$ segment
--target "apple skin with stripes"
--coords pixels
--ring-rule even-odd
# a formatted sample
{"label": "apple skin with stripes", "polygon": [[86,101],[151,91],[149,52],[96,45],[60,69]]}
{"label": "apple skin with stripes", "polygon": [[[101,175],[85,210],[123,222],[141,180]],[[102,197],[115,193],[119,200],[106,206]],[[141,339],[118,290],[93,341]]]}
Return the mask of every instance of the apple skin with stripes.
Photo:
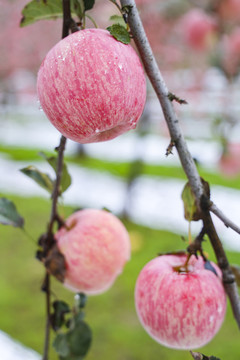
{"label": "apple skin with stripes", "polygon": [[[184,265],[186,261],[186,255],[164,255],[156,258],[147,263],[140,273],[137,280],[135,290],[135,300],[136,310],[140,321],[143,327],[152,338],[159,343],[169,348],[187,350],[199,348],[205,345],[213,338],[220,328],[224,320],[226,308],[226,297],[224,288],[222,282],[221,272],[217,265],[211,262],[207,262],[207,268],[204,261],[201,256],[197,259],[192,255],[187,266],[187,271],[179,271]],[[209,267],[213,269],[209,271]]]}
{"label": "apple skin with stripes", "polygon": [[65,137],[82,144],[110,140],[130,130],[135,128],[144,108],[146,97],[146,81],[144,71],[138,55],[131,45],[117,41],[107,30],[90,28],[78,31],[61,40],[48,52],[39,69],[37,81],[37,92],[40,105],[50,121]]}
{"label": "apple skin with stripes", "polygon": [[75,292],[83,292],[89,295],[93,295],[100,294],[108,290],[112,286],[116,279],[122,272],[125,264],[130,259],[131,249],[130,241],[128,233],[121,221],[114,215],[104,210],[92,209],[84,209],[74,213],[66,220],[65,224],[55,235],[58,249],[65,259],[66,269],[64,284],[67,288]]}

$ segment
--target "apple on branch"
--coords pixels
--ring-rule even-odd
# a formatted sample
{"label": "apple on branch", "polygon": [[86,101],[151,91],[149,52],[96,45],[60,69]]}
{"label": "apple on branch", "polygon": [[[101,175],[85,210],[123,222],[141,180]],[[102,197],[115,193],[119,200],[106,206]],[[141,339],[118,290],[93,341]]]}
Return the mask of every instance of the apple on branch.
{"label": "apple on branch", "polygon": [[132,47],[116,40],[108,31],[101,29],[85,29],[74,33],[61,40],[49,51],[42,63],[38,73],[37,84],[37,91],[40,104],[48,118],[57,129],[66,137],[80,143],[89,143],[109,140],[135,127],[143,111],[146,98],[146,81],[142,65],[136,52]]}
{"label": "apple on branch", "polygon": [[190,350],[204,346],[213,338],[220,328],[224,320],[226,308],[226,297],[222,281],[220,269],[214,263],[210,263],[215,270],[211,271],[204,266],[204,260],[200,257],[191,256],[187,266],[184,266],[188,255],[164,255],[156,258],[147,263],[140,273],[136,283],[135,294],[135,303],[138,316],[144,328],[151,337],[161,344],[169,348]]}
{"label": "apple on branch", "polygon": [[89,295],[99,294],[104,292],[110,288],[117,277],[122,271],[126,262],[130,259],[130,253],[131,249],[129,236],[127,230],[119,219],[114,215],[104,210],[92,209],[85,209],[73,213],[66,221],[64,225],[55,235],[58,249],[65,259],[66,271],[64,281],[65,286],[75,292],[83,292]]}

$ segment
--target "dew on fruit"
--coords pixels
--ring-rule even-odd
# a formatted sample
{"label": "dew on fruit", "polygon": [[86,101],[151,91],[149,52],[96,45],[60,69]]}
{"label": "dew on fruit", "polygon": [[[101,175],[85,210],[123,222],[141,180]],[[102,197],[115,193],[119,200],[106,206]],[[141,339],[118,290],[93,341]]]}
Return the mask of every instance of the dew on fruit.
{"label": "dew on fruit", "polygon": [[123,66],[124,65],[120,64],[118,66],[121,71],[123,67]]}
{"label": "dew on fruit", "polygon": [[96,128],[95,131],[95,133],[100,133],[100,129]]}
{"label": "dew on fruit", "polygon": [[214,320],[214,316],[212,314],[209,319],[210,323],[211,324],[212,324]]}
{"label": "dew on fruit", "polygon": [[136,124],[136,120],[133,118],[131,118],[129,122],[130,126],[135,126]]}
{"label": "dew on fruit", "polygon": [[41,105],[39,98],[37,101],[38,107],[39,110],[42,111],[43,111],[43,109]]}

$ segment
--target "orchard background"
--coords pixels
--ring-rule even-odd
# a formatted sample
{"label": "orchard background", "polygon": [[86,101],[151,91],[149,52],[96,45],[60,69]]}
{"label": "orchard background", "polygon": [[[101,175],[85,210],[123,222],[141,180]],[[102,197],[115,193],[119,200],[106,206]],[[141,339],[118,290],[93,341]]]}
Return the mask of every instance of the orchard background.
{"label": "orchard background", "polygon": [[[170,139],[159,104],[150,84],[148,84],[148,99],[143,116],[137,129],[108,142],[81,146],[69,140],[65,158],[73,183],[63,196],[60,205],[60,213],[66,218],[75,208],[88,207],[107,208],[122,218],[130,234],[132,245],[132,255],[123,272],[111,289],[103,295],[89,297],[85,311],[87,321],[93,330],[93,342],[87,358],[113,359],[191,359],[191,355],[184,351],[170,350],[154,342],[142,329],[136,315],[133,296],[136,279],[143,266],[159,253],[187,248],[188,223],[184,218],[181,191],[186,180],[174,147],[173,154],[165,155]],[[62,20],[42,20],[26,27],[19,27],[21,12],[27,1],[10,1],[0,0],[2,31],[0,35],[0,122],[1,126],[0,141],[0,195],[14,201],[19,212],[25,218],[25,231],[1,225],[0,298],[1,311],[0,328],[27,346],[42,354],[45,315],[44,294],[40,292],[44,270],[34,257],[36,249],[36,242],[49,220],[50,204],[49,194],[18,170],[32,164],[47,172],[51,171],[39,155],[40,150],[52,155],[59,141],[59,134],[51,125],[39,107],[36,94],[36,76],[41,62],[48,51],[61,37]],[[204,1],[200,9],[194,1],[138,0],[137,5],[148,37],[170,91],[185,100],[189,104],[174,104],[191,151],[201,175],[210,183],[212,192],[221,209],[235,222],[239,224],[240,154],[239,109],[240,21],[240,0]],[[224,324],[214,339],[200,351],[222,359],[239,360],[239,333],[229,306]],[[239,252],[240,248],[239,235],[216,221],[219,236],[223,240],[230,264],[240,264]],[[118,12],[111,1],[97,0],[95,6],[89,12],[101,29],[111,25],[110,17]],[[55,280],[53,288],[58,297],[73,304],[73,296]],[[208,242],[203,245],[211,260],[216,259]],[[51,350],[50,359],[57,359],[57,355]],[[193,233],[198,231],[198,226],[192,223]],[[87,27],[93,25],[87,19]]]}

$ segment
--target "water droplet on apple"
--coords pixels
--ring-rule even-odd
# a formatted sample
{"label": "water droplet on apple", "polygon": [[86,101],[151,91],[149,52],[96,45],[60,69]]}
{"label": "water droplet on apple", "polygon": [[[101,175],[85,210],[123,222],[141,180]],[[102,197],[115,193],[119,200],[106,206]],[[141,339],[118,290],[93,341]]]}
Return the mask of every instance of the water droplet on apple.
{"label": "water droplet on apple", "polygon": [[37,101],[38,107],[39,110],[42,111],[43,111],[43,109],[41,105],[39,98]]}

